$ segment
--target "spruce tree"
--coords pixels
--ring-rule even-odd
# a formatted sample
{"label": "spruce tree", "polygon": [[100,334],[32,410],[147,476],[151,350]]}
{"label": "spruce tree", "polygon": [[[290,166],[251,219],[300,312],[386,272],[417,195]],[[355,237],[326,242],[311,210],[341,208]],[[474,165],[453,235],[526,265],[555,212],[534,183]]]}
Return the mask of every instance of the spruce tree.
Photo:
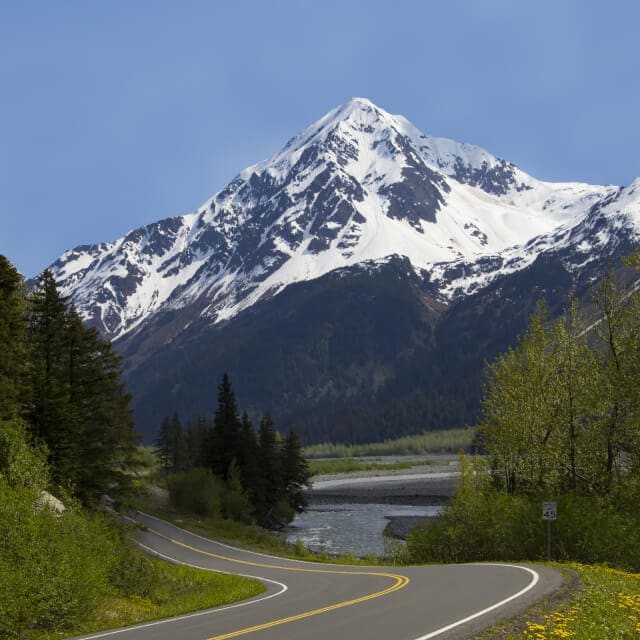
{"label": "spruce tree", "polygon": [[52,273],[46,269],[37,279],[36,286],[30,300],[28,330],[30,367],[30,386],[32,390],[32,401],[26,416],[36,438],[45,442],[49,450],[54,482],[58,484],[74,483],[75,478],[68,477],[76,455],[77,435],[74,431],[75,421],[70,414],[68,399],[68,377],[66,364],[68,359],[68,323],[66,302],[59,293]]}
{"label": "spruce tree", "polygon": [[110,487],[119,487],[122,491],[131,479],[124,471],[132,460],[139,437],[136,433],[130,404],[131,396],[127,393],[121,380],[122,360],[107,341],[102,340],[95,328],[85,328],[76,312],[72,309],[68,315],[70,324],[78,335],[72,342],[71,354],[68,361],[69,391],[69,413],[73,418],[77,440],[77,452],[80,462],[80,468],[77,474],[78,492],[86,500],[93,500]]}
{"label": "spruce tree", "polygon": [[92,502],[108,489],[124,489],[130,478],[123,470],[133,459],[138,438],[135,433],[129,395],[125,390],[121,378],[122,361],[108,342],[102,340],[94,328],[85,328],[80,317],[59,293],[51,272],[45,271],[39,278],[31,299],[28,328],[30,343],[30,378],[32,398],[27,415],[34,435],[47,444],[54,482],[71,488],[86,502]]}
{"label": "spruce tree", "polygon": [[174,472],[187,470],[188,466],[188,454],[186,438],[178,413],[174,413],[170,422],[170,439],[171,467]]}
{"label": "spruce tree", "polygon": [[206,418],[202,416],[197,416],[194,420],[189,423],[185,435],[187,451],[188,465],[189,468],[207,468],[209,457],[208,448],[210,427]]}
{"label": "spruce tree", "polygon": [[304,491],[309,486],[309,482],[311,475],[308,465],[302,453],[302,448],[300,440],[296,432],[291,428],[283,443],[281,455],[282,481],[287,500],[291,508],[298,513],[302,512],[308,504]]}
{"label": "spruce tree", "polygon": [[260,493],[261,478],[258,455],[258,445],[255,430],[246,412],[243,412],[241,419],[241,441],[240,454],[238,463],[244,486],[255,505],[256,497]]}
{"label": "spruce tree", "polygon": [[162,421],[155,439],[155,450],[161,465],[164,470],[169,470],[170,466],[171,449],[170,446],[170,430],[171,426],[169,417],[165,416]]}
{"label": "spruce tree", "polygon": [[232,460],[240,458],[241,438],[241,428],[235,396],[226,372],[222,381],[218,386],[218,404],[211,433],[210,443],[209,464],[214,474],[226,480],[228,476],[229,468]]}
{"label": "spruce tree", "polygon": [[282,525],[282,515],[280,511],[280,504],[285,498],[283,482],[282,467],[279,448],[279,435],[276,431],[271,417],[267,414],[261,419],[258,437],[258,459],[261,479],[259,493],[256,497],[256,513],[260,524],[268,528],[275,528]]}
{"label": "spruce tree", "polygon": [[6,420],[14,418],[22,413],[28,390],[26,377],[27,369],[26,322],[26,303],[23,279],[15,268],[4,256],[0,254],[0,414],[0,420]]}

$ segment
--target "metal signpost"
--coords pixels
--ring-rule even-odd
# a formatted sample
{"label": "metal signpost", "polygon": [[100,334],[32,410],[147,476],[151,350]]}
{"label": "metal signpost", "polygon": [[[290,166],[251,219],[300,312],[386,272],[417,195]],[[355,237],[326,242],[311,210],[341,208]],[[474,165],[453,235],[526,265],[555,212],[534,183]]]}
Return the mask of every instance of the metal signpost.
{"label": "metal signpost", "polygon": [[557,502],[543,502],[542,515],[543,520],[547,520],[547,556],[549,562],[551,559],[551,521],[557,519]]}

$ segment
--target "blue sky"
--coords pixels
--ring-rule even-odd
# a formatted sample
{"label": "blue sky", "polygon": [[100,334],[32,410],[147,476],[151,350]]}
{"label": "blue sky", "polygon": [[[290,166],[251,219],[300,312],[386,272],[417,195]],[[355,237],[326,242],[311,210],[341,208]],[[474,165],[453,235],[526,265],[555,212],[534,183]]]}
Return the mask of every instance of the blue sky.
{"label": "blue sky", "polygon": [[0,0],[0,250],[28,277],[36,275],[68,247],[115,239],[130,229],[165,217],[191,212],[246,166],[272,155],[296,132],[352,96],[367,97],[391,113],[402,113],[425,133],[477,144],[541,179],[627,184],[640,174],[640,3],[616,1],[411,0],[322,0],[146,1]]}

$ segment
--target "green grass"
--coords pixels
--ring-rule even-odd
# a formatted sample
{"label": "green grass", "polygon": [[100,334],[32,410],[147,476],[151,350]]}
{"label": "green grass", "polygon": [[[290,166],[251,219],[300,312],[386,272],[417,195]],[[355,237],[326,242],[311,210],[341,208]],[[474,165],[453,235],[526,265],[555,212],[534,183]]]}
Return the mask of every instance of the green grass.
{"label": "green grass", "polygon": [[154,565],[154,578],[145,595],[125,595],[115,592],[88,618],[80,626],[60,632],[48,632],[33,630],[22,635],[23,640],[48,640],[126,626],[147,621],[164,618],[231,603],[258,595],[265,590],[264,585],[257,580],[182,566],[149,557],[144,557]]}
{"label": "green grass", "polygon": [[352,555],[335,556],[324,553],[315,553],[308,549],[300,541],[290,544],[282,537],[256,525],[249,525],[220,518],[202,517],[176,509],[166,502],[148,495],[140,495],[129,505],[133,508],[168,521],[194,533],[242,548],[287,558],[301,559],[311,562],[317,562],[362,565],[373,565],[380,564],[384,561],[374,556],[359,558]]}
{"label": "green grass", "polygon": [[422,462],[392,462],[386,463],[383,461],[363,461],[351,458],[340,458],[336,459],[315,460],[313,459],[307,461],[312,475],[326,475],[358,471],[377,470],[396,470],[409,469],[420,464],[429,464]]}
{"label": "green grass", "polygon": [[461,429],[455,429],[427,432],[419,435],[405,436],[400,438],[377,443],[351,445],[327,443],[312,445],[304,448],[304,454],[306,458],[348,458],[368,456],[395,455],[421,455],[451,453],[457,454],[461,450],[470,451],[475,435],[475,428],[469,427]]}

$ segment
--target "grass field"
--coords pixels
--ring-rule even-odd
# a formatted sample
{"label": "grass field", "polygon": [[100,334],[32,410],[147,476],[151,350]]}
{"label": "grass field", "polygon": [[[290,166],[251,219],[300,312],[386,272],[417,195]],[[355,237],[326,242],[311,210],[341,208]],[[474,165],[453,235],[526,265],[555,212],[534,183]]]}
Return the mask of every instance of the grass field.
{"label": "grass field", "polygon": [[399,455],[421,455],[451,453],[458,454],[461,450],[470,451],[476,433],[475,428],[469,428],[434,431],[421,434],[408,436],[376,443],[352,445],[327,443],[311,445],[304,448],[304,454],[306,458],[348,458],[368,456]]}
{"label": "grass field", "polygon": [[419,464],[427,464],[429,463],[419,462],[414,463],[408,462],[391,462],[387,463],[383,461],[363,461],[351,458],[339,458],[335,459],[325,459],[321,460],[311,459],[307,461],[312,475],[326,475],[359,471],[376,470],[396,470],[409,469]]}

